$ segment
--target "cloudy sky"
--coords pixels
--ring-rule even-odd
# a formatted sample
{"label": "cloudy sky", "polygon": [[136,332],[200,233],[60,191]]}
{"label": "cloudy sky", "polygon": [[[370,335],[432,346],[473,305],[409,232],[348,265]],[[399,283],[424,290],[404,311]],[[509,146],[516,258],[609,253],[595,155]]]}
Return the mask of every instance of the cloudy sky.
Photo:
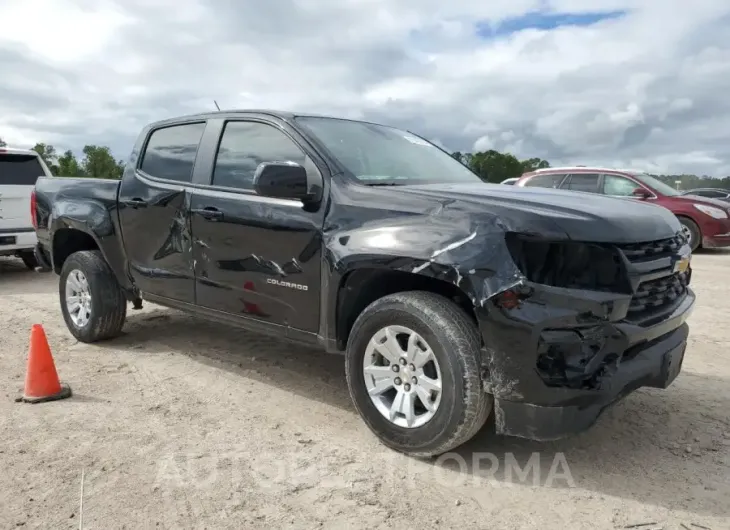
{"label": "cloudy sky", "polygon": [[453,150],[505,149],[523,158],[537,156],[559,163],[631,166],[654,171],[730,175],[730,1],[721,0],[0,0],[0,136],[13,145],[30,145],[40,141],[77,151],[86,143],[110,145],[118,157],[125,157],[141,125],[161,118],[212,109],[214,98],[224,108],[275,108],[365,118],[412,129]]}

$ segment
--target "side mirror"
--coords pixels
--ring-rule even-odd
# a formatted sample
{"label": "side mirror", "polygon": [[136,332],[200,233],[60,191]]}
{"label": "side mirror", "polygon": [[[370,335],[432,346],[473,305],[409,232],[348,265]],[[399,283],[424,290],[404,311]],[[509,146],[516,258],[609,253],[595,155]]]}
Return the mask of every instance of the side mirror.
{"label": "side mirror", "polygon": [[632,196],[642,199],[647,199],[652,195],[645,189],[640,187],[635,189],[634,189],[632,193]]}
{"label": "side mirror", "polygon": [[259,164],[254,175],[253,188],[259,195],[276,198],[299,200],[303,202],[309,202],[317,199],[321,188],[318,184],[310,182],[306,171],[304,167],[294,162],[284,161],[278,162],[266,162]]}

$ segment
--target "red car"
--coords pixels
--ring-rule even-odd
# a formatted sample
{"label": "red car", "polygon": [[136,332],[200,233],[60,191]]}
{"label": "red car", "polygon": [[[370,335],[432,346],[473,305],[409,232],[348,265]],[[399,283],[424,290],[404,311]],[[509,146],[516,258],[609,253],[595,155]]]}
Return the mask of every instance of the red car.
{"label": "red car", "polygon": [[710,198],[683,194],[654,177],[640,171],[577,166],[579,167],[546,168],[523,174],[515,185],[519,187],[537,187],[556,188],[581,192],[597,193],[652,202],[667,208],[675,214],[682,224],[692,250],[702,247],[710,248],[730,246],[730,205],[726,202]]}

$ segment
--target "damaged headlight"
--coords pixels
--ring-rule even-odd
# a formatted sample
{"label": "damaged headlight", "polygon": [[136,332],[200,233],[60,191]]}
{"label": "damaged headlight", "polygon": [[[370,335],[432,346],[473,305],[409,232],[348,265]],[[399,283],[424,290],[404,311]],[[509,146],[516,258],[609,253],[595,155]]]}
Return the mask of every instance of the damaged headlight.
{"label": "damaged headlight", "polygon": [[529,281],[539,284],[557,287],[621,293],[630,293],[631,289],[627,274],[619,253],[615,248],[596,244],[567,241],[548,241],[538,237],[515,233],[506,233],[506,243],[512,258],[519,270]]}

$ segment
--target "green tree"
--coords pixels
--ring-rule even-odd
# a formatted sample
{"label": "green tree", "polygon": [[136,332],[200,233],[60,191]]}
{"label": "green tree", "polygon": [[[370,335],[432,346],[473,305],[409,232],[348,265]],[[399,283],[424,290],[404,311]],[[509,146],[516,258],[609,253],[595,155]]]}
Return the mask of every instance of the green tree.
{"label": "green tree", "polygon": [[108,146],[85,145],[82,151],[84,156],[81,163],[81,167],[83,172],[86,177],[94,178],[113,179],[119,179],[121,175],[119,164],[114,158]]}
{"label": "green tree", "polygon": [[122,178],[126,164],[127,163],[123,160],[118,160],[116,170],[115,169],[116,177],[114,178],[120,179]]}
{"label": "green tree", "polygon": [[31,149],[37,152],[44,161],[50,170],[53,175],[58,175],[57,157],[56,150],[51,144],[38,143]]}
{"label": "green tree", "polygon": [[57,162],[58,168],[58,175],[64,177],[83,177],[84,175],[81,167],[76,157],[72,151],[68,150],[59,157]]}
{"label": "green tree", "polygon": [[549,162],[545,160],[538,158],[532,158],[525,160],[521,161],[523,172],[530,172],[539,169],[549,168],[550,166]]}
{"label": "green tree", "polygon": [[479,175],[482,180],[487,182],[498,183],[508,178],[519,177],[523,172],[523,167],[521,162],[513,155],[509,153],[501,153],[495,150],[489,150],[487,151],[474,153],[471,157],[469,165],[473,171]]}
{"label": "green tree", "polygon": [[6,147],[8,145],[0,136],[0,147]]}

